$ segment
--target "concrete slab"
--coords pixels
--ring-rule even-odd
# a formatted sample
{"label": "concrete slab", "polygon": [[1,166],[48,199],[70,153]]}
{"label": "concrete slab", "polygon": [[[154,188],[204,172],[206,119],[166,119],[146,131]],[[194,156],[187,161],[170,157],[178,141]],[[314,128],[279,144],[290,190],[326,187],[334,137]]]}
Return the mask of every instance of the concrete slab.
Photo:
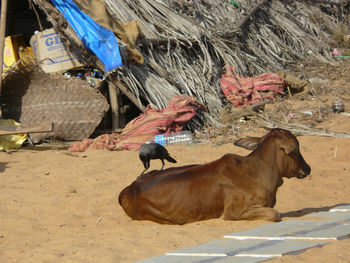
{"label": "concrete slab", "polygon": [[[312,217],[310,218],[317,217],[324,218],[327,220],[332,220],[336,222],[350,223],[350,212],[339,212],[333,211],[335,212],[320,212],[308,214],[304,220],[308,220],[307,217]],[[315,220],[311,219],[309,219],[313,221]]]}
{"label": "concrete slab", "polygon": [[255,263],[262,262],[273,259],[275,258],[271,257],[260,258],[248,257],[241,257],[227,256],[221,257],[211,256],[180,256],[162,255],[164,256],[159,256],[150,258],[143,260],[135,262],[138,263],[180,263],[178,262],[185,263],[209,263],[213,262],[218,263]]}
{"label": "concrete slab", "polygon": [[345,204],[338,206],[335,207],[329,210],[329,212],[350,212],[350,202],[349,204]]}
{"label": "concrete slab", "polygon": [[228,256],[238,256],[261,257],[280,257],[286,254],[297,254],[310,248],[318,246],[322,246],[330,242],[322,241],[314,241],[292,240],[243,240],[223,239],[215,240],[201,245],[177,250],[167,253],[167,255],[179,255],[185,256],[196,255],[225,254]]}
{"label": "concrete slab", "polygon": [[[176,250],[163,255],[139,261],[136,263],[161,263],[165,262],[170,263],[208,263],[213,262],[226,263],[250,263],[261,262],[269,260],[289,254],[298,254],[312,247],[320,247],[328,243],[332,240],[338,240],[350,237],[350,204],[344,204],[333,208],[326,212],[321,212],[309,214],[303,221],[295,220],[291,220],[265,225],[251,230],[234,233],[224,236],[224,239],[216,240],[197,246]],[[307,219],[308,217],[315,218],[320,218],[320,220]]]}
{"label": "concrete slab", "polygon": [[327,220],[315,221],[314,222],[308,221],[297,221],[292,220],[288,221],[284,221],[277,223],[269,224],[245,231],[232,233],[223,237],[228,238],[241,240],[250,239],[279,240],[338,240],[348,238],[350,234],[350,224],[336,222]]}

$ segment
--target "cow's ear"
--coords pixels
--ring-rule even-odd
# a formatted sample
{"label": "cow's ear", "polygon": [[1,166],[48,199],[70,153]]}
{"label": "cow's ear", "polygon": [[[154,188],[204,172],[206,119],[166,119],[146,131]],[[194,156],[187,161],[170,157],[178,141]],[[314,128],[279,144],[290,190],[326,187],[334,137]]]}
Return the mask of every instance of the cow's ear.
{"label": "cow's ear", "polygon": [[288,154],[298,149],[296,148],[298,147],[294,140],[285,140],[281,143],[280,148],[282,149]]}
{"label": "cow's ear", "polygon": [[262,138],[258,137],[248,137],[246,138],[242,138],[233,143],[235,144],[234,145],[250,150],[254,150],[259,146],[260,140]]}

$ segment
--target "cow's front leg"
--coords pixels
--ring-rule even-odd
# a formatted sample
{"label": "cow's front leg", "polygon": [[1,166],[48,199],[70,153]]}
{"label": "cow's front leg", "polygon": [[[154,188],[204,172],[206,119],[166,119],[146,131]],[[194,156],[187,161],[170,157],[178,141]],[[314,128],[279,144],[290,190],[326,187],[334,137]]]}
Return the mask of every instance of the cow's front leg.
{"label": "cow's front leg", "polygon": [[242,219],[253,220],[266,220],[276,222],[280,221],[280,217],[278,212],[274,209],[269,207],[256,207],[258,208],[253,208],[246,212],[247,213],[242,214]]}
{"label": "cow's front leg", "polygon": [[272,208],[275,206],[276,202],[276,197],[275,195],[270,206]]}
{"label": "cow's front leg", "polygon": [[252,208],[246,212],[243,213],[238,216],[237,214],[227,210],[225,211],[224,218],[226,220],[266,220],[276,222],[280,221],[280,217],[278,212],[274,209],[269,207],[255,207],[257,208]]}

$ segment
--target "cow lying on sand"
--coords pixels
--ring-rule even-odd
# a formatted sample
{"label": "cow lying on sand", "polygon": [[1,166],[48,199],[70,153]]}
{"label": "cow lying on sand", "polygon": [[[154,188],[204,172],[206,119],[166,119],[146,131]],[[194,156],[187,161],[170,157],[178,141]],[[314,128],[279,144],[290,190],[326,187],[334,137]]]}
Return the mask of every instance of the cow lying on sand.
{"label": "cow lying on sand", "polygon": [[253,151],[247,156],[240,156],[233,154],[227,154],[219,159],[206,164],[169,168],[165,170],[151,172],[140,177],[122,191],[119,196],[119,202],[128,216],[135,220],[149,220],[163,224],[183,224],[203,220],[222,217],[226,220],[248,220],[261,219],[273,221],[280,221],[278,212],[273,208],[276,202],[276,194],[278,187],[282,185],[284,177],[290,178],[295,177],[301,179],[308,175],[311,169],[302,156],[299,150],[299,144],[295,136],[285,129],[274,129],[262,137],[253,137],[240,139],[234,144]]}

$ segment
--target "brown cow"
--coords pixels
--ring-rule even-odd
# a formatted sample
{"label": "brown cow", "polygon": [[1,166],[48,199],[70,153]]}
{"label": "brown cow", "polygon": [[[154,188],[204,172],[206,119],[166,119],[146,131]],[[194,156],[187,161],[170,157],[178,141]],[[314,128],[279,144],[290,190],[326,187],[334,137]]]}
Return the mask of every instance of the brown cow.
{"label": "brown cow", "polygon": [[273,221],[280,221],[278,212],[273,208],[276,201],[277,188],[283,184],[283,177],[291,178],[292,177],[303,178],[309,174],[311,169],[302,156],[299,150],[299,144],[296,138],[289,131],[281,129],[274,129],[261,138],[252,137],[239,140],[234,144],[254,151],[247,156],[240,156],[233,154],[227,154],[219,159],[206,164],[171,168],[161,171],[153,171],[140,177],[120,193],[119,202],[128,216],[135,220],[149,220],[163,224],[183,224],[203,220],[222,217],[226,220],[246,220],[261,219]]}

